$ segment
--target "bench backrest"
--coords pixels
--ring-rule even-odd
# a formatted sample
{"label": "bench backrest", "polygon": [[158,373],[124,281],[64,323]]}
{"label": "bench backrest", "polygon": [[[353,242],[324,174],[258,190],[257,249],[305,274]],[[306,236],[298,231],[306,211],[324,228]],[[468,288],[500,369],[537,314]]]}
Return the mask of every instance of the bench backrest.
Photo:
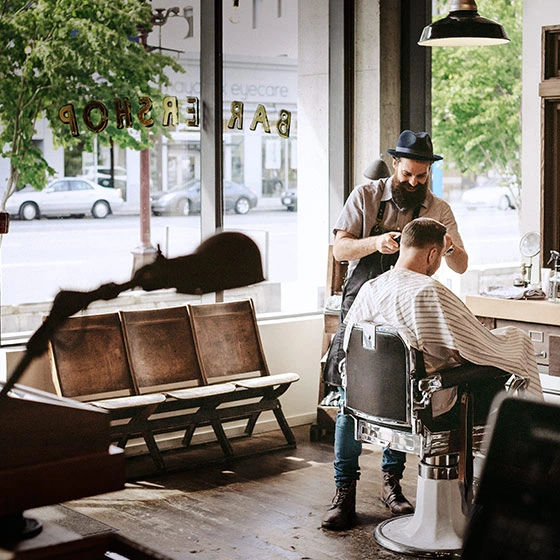
{"label": "bench backrest", "polygon": [[202,385],[203,379],[199,364],[187,309],[184,305],[179,307],[159,308],[145,310],[121,311],[120,315],[131,371],[140,393],[149,391]]}
{"label": "bench backrest", "polygon": [[51,336],[49,348],[55,387],[60,395],[78,400],[89,400],[96,395],[103,396],[132,395],[135,390],[129,366],[118,313],[113,313],[71,317]]}
{"label": "bench backrest", "polygon": [[194,337],[203,374],[209,383],[225,381],[245,377],[253,377],[257,374],[262,376],[270,375],[263,350],[252,300],[246,300],[220,303],[193,305],[188,305]]}

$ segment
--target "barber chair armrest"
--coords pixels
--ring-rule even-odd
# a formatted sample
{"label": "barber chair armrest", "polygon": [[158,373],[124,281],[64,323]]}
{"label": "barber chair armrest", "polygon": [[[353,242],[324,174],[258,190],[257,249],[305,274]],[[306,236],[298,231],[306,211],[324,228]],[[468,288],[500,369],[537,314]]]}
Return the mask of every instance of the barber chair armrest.
{"label": "barber chair armrest", "polygon": [[487,381],[490,379],[504,378],[504,384],[511,374],[496,367],[490,366],[473,364],[469,362],[452,368],[447,368],[439,371],[418,381],[418,389],[423,393],[432,393],[436,391],[456,386],[470,383],[475,384]]}

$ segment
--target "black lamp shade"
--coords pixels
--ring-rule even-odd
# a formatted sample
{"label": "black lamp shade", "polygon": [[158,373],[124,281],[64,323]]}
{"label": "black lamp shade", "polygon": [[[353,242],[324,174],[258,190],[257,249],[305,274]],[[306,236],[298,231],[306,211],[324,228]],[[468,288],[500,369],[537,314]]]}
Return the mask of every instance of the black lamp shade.
{"label": "black lamp shade", "polygon": [[502,25],[492,20],[480,16],[477,11],[469,10],[451,11],[448,16],[425,27],[418,44],[424,46],[485,46],[503,44],[510,41]]}

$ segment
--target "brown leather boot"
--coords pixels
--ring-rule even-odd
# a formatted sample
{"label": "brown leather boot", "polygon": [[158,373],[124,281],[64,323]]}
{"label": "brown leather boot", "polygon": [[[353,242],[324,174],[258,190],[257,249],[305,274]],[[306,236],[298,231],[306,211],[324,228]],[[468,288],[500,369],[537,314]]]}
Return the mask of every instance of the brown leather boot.
{"label": "brown leather boot", "polygon": [[404,496],[399,482],[400,478],[393,474],[382,471],[383,479],[382,494],[381,498],[382,502],[386,504],[394,515],[401,515],[414,513],[414,508]]}
{"label": "brown leather boot", "polygon": [[337,488],[335,497],[333,498],[332,505],[323,518],[321,527],[329,530],[339,531],[349,529],[355,525],[357,521],[355,506],[356,502],[356,480]]}

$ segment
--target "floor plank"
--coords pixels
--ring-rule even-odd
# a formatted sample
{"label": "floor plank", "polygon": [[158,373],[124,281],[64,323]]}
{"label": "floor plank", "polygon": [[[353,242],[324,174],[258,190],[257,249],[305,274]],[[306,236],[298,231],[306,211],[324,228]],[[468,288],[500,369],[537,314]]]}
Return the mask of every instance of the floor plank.
{"label": "floor plank", "polygon": [[[352,530],[340,533],[324,532],[320,527],[321,519],[334,494],[332,441],[310,442],[308,425],[294,429],[298,443],[297,449],[279,451],[226,463],[218,460],[219,455],[208,449],[206,454],[192,451],[166,456],[166,461],[174,468],[184,470],[161,474],[150,473],[150,460],[145,458],[128,459],[130,472],[144,470],[145,475],[129,481],[123,491],[67,502],[66,506],[116,528],[126,537],[176,560],[188,559],[267,560],[389,559],[414,558],[393,553],[379,547],[373,537],[374,526],[391,515],[379,500],[381,450],[367,445],[362,456],[362,478],[358,485],[357,507],[361,525]],[[235,444],[238,453],[276,443],[275,438],[281,441],[281,432],[252,437]],[[406,495],[414,502],[417,467],[416,459],[410,456],[403,483]],[[214,463],[204,464],[204,456],[214,458]]]}

